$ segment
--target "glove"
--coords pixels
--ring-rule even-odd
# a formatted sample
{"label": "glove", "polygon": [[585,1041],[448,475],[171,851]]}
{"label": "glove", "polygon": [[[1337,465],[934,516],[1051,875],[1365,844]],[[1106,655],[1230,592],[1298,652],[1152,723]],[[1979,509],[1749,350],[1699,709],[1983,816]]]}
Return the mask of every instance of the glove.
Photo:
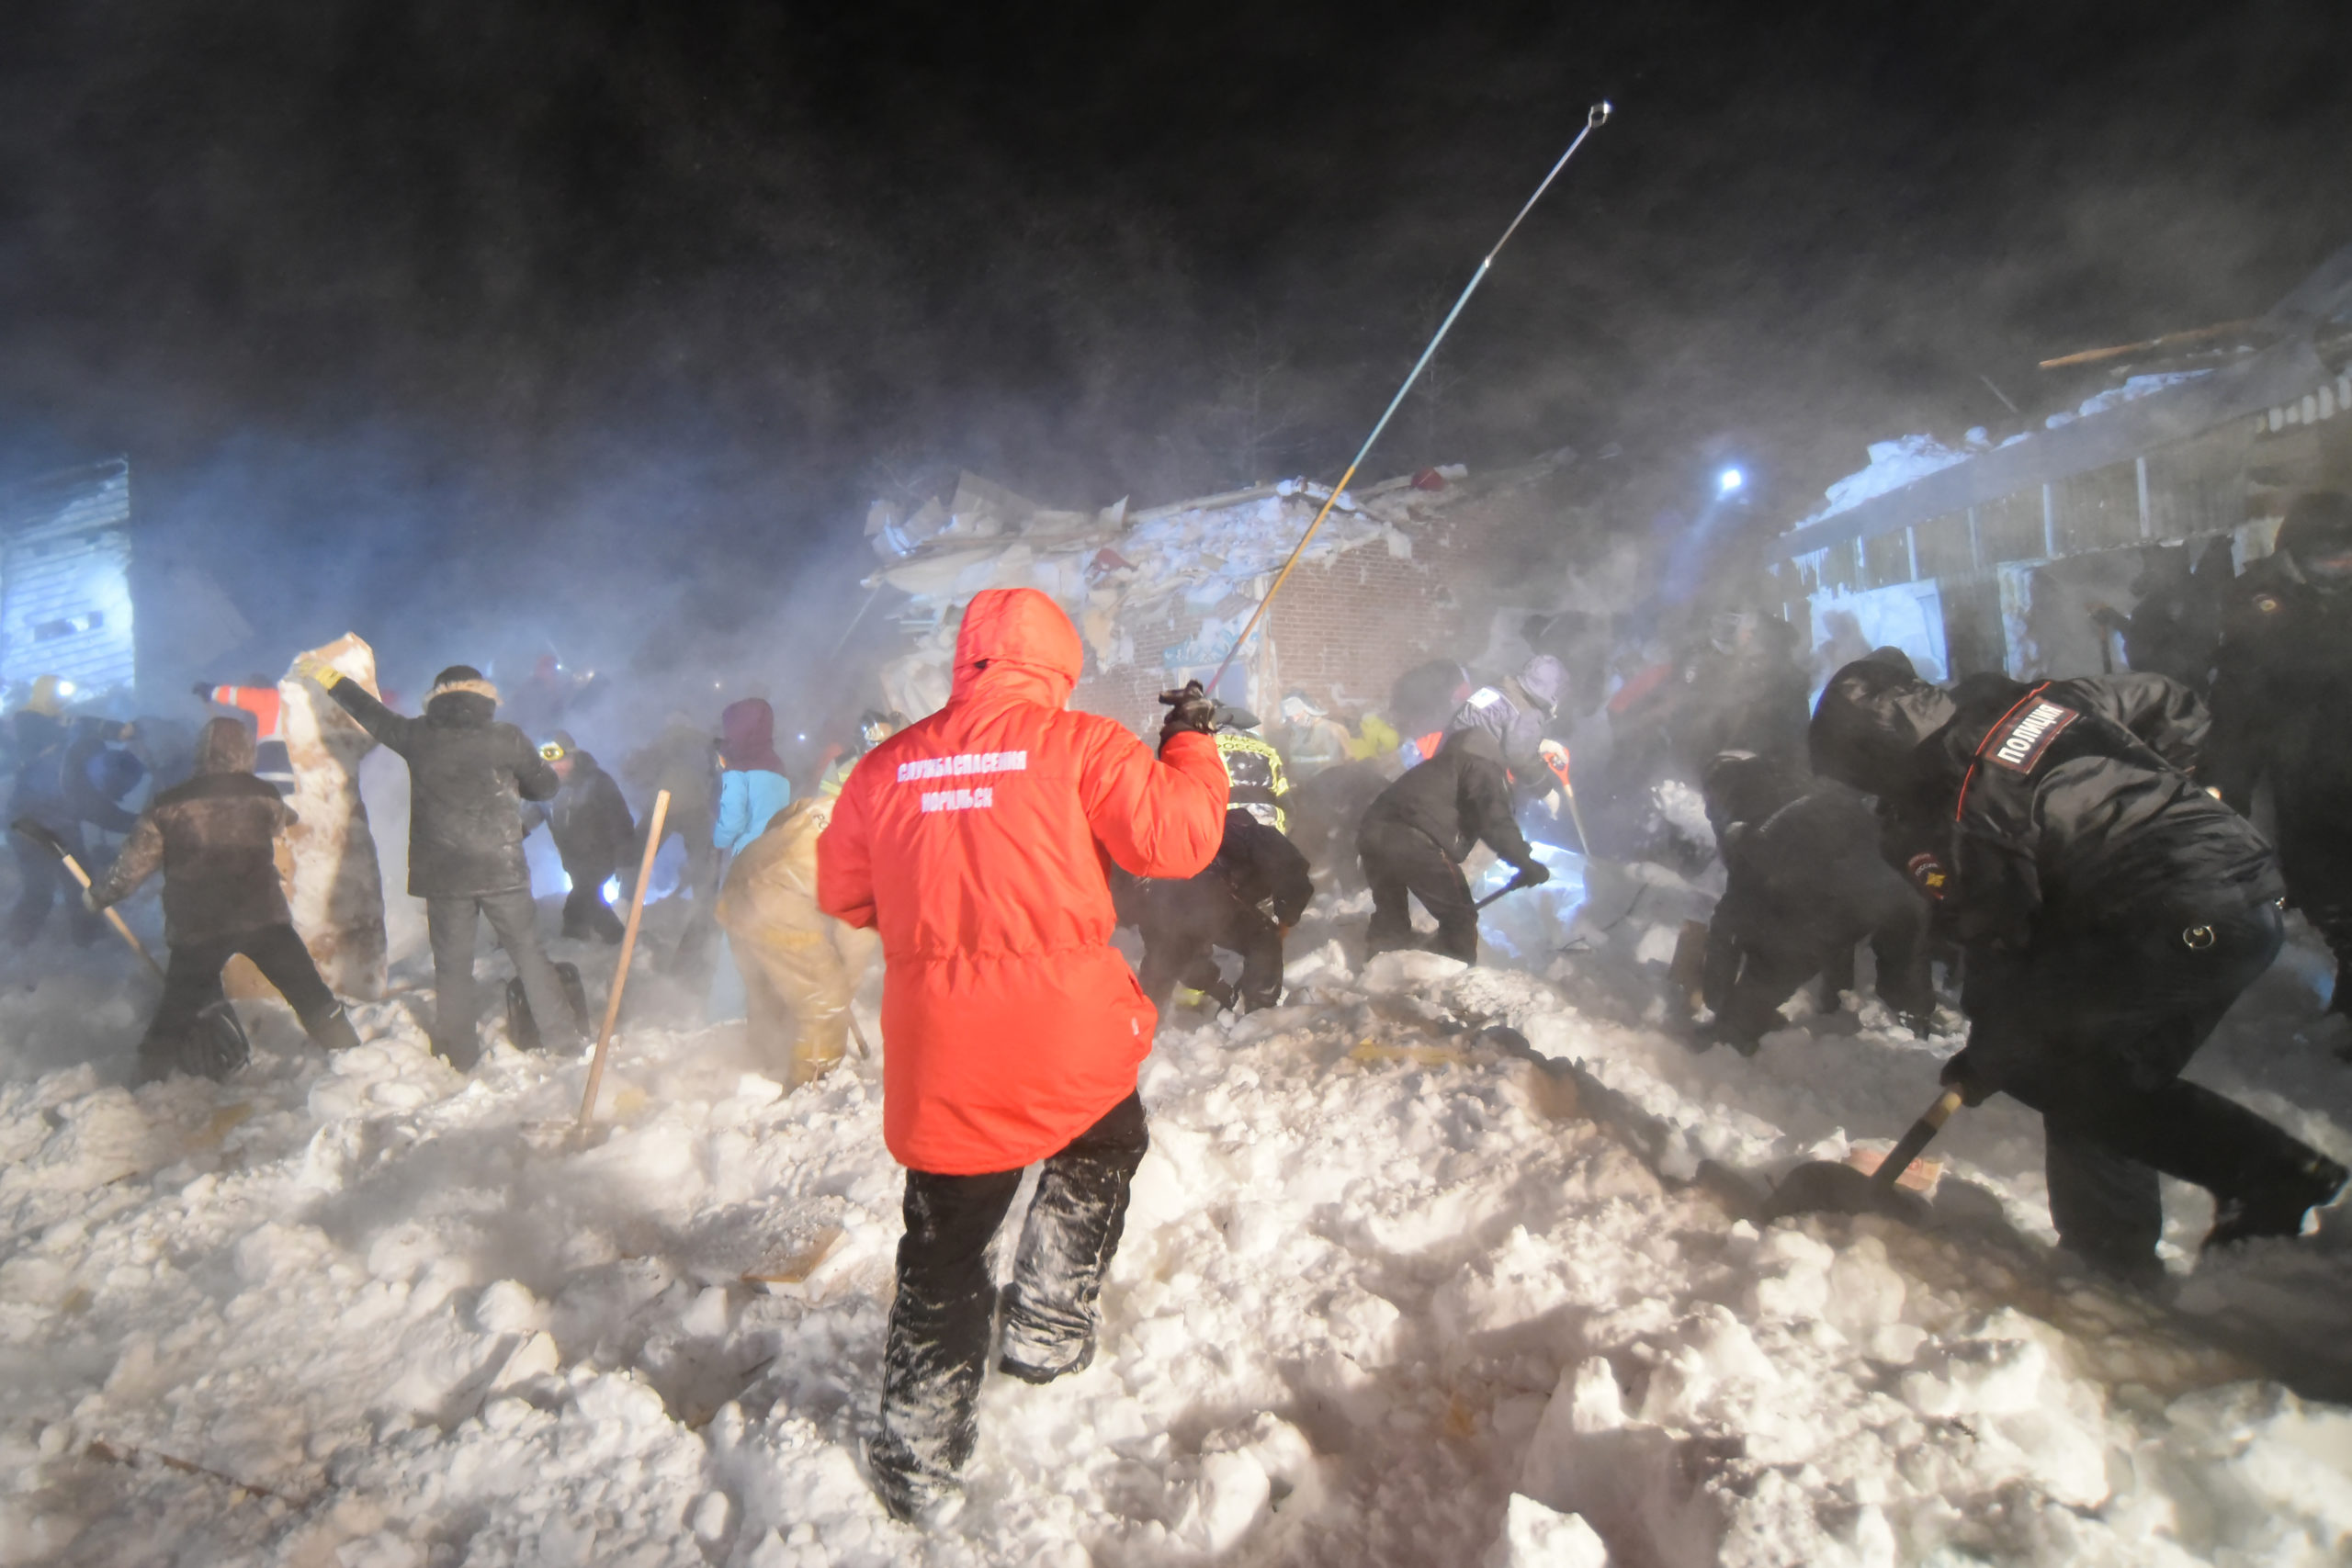
{"label": "glove", "polygon": [[1159,701],[1171,709],[1162,723],[1161,735],[1162,744],[1173,734],[1191,732],[1205,735],[1213,732],[1217,704],[1206,695],[1201,681],[1193,680],[1181,690],[1161,693]]}
{"label": "glove", "polygon": [[1939,1076],[1939,1082],[1944,1088],[1961,1090],[1963,1104],[1971,1108],[1981,1105],[1998,1088],[1984,1073],[1971,1048],[1964,1048],[1946,1061]]}
{"label": "glove", "polygon": [[1552,874],[1546,866],[1539,861],[1532,861],[1517,868],[1516,884],[1521,887],[1530,887],[1541,886],[1551,880]]}
{"label": "glove", "polygon": [[210,682],[200,682],[196,683],[192,689],[195,695],[201,701],[210,703],[217,688]]}
{"label": "glove", "polygon": [[296,677],[313,681],[323,689],[331,689],[345,677],[323,660],[311,654],[305,654],[297,659],[292,671]]}
{"label": "glove", "polygon": [[85,887],[81,894],[81,902],[85,910],[94,915],[102,913],[106,906],[99,901],[94,887]]}

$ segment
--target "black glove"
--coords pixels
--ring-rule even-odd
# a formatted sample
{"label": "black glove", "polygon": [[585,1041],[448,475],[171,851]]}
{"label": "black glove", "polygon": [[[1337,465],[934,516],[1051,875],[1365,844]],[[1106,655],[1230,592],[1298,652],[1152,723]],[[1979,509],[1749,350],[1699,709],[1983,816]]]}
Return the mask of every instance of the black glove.
{"label": "black glove", "polygon": [[1161,693],[1158,700],[1170,708],[1160,731],[1163,745],[1172,734],[1193,732],[1206,735],[1213,732],[1217,704],[1206,695],[1202,682],[1193,679],[1180,690]]}
{"label": "black glove", "polygon": [[216,689],[213,683],[199,682],[192,688],[194,694],[199,700],[209,703]]}
{"label": "black glove", "polygon": [[1982,1063],[1974,1058],[1972,1048],[1964,1048],[1946,1061],[1939,1076],[1939,1083],[1945,1088],[1957,1089],[1962,1093],[1963,1105],[1973,1108],[1982,1104],[1999,1088],[1982,1071]]}
{"label": "black glove", "polygon": [[1523,887],[1540,886],[1551,880],[1551,874],[1547,866],[1539,861],[1531,861],[1517,868],[1516,884]]}

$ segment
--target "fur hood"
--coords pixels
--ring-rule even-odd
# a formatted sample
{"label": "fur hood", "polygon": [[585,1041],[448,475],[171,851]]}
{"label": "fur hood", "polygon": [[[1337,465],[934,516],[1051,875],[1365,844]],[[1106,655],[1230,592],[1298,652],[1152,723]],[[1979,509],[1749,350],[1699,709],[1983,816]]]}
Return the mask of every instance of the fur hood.
{"label": "fur hood", "polygon": [[434,699],[451,694],[469,694],[486,699],[495,707],[502,700],[497,689],[488,679],[477,677],[470,679],[448,680],[437,681],[427,695],[428,705]]}

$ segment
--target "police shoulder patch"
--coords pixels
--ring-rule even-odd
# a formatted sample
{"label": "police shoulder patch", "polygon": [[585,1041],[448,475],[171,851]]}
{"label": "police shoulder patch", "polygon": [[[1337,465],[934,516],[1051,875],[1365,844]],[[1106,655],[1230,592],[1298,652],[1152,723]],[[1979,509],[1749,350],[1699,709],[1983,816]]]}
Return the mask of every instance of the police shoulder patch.
{"label": "police shoulder patch", "polygon": [[2007,716],[1987,736],[1980,754],[1995,764],[2016,772],[2030,772],[2039,762],[2055,739],[2082,716],[2077,710],[2045,700],[2035,700]]}

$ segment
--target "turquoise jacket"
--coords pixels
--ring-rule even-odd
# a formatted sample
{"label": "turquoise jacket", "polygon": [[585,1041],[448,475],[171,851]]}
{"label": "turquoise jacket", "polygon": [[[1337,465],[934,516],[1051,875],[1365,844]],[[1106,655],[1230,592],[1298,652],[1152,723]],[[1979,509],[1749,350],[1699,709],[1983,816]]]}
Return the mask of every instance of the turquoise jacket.
{"label": "turquoise jacket", "polygon": [[763,832],[772,818],[791,801],[791,785],[786,777],[766,770],[729,770],[722,773],[714,840],[718,850],[729,854],[741,852]]}

